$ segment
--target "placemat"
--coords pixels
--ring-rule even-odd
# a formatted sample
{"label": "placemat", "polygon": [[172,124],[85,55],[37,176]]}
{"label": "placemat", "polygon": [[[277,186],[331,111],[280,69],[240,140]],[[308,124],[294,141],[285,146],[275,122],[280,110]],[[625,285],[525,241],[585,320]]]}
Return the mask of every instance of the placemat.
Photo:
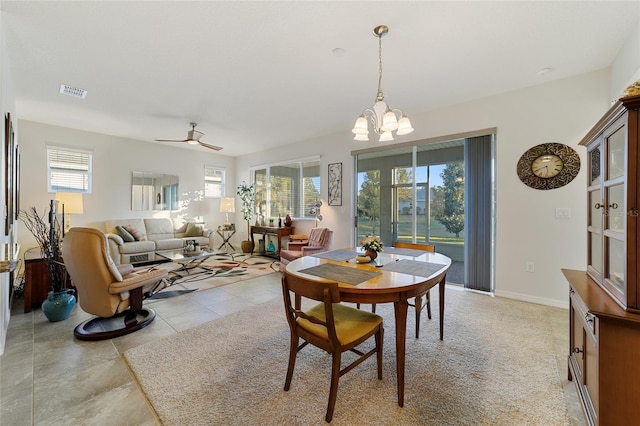
{"label": "placemat", "polygon": [[368,280],[381,274],[378,272],[365,270],[328,263],[327,263],[297,271],[299,272],[345,283],[356,285]]}
{"label": "placemat", "polygon": [[358,253],[353,251],[347,250],[342,250],[338,249],[340,250],[336,250],[325,252],[317,253],[309,256],[327,259],[331,260],[340,261],[352,259],[356,257]]}
{"label": "placemat", "polygon": [[445,266],[444,264],[431,263],[429,262],[404,259],[387,264],[382,267],[385,271],[397,272],[425,277],[429,277],[436,272]]}
{"label": "placemat", "polygon": [[405,248],[385,247],[383,250],[384,253],[402,255],[414,257],[418,257],[426,253],[425,252],[425,251],[413,249]]}

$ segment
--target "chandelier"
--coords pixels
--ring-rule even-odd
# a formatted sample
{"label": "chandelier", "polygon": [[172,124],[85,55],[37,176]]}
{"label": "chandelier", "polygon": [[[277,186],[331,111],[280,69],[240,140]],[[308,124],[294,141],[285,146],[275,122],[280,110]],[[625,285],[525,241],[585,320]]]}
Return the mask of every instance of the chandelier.
{"label": "chandelier", "polygon": [[382,77],[382,37],[388,33],[389,29],[386,25],[380,25],[374,28],[373,33],[379,40],[379,74],[377,94],[372,108],[365,109],[356,121],[352,131],[355,135],[354,140],[363,141],[369,141],[368,135],[369,133],[367,117],[371,123],[374,131],[380,136],[378,141],[389,141],[393,140],[393,132],[400,136],[408,134],[414,131],[409,120],[400,109],[391,109],[384,101],[384,95],[381,87]]}

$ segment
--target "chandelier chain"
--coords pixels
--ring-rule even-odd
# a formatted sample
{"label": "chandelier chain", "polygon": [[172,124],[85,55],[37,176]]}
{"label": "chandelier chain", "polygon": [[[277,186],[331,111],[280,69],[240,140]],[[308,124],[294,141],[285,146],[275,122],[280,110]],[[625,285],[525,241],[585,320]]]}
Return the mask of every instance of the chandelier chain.
{"label": "chandelier chain", "polygon": [[381,81],[382,83],[382,34],[378,36],[379,40],[379,72],[378,89],[378,93],[375,98],[380,98],[382,94]]}

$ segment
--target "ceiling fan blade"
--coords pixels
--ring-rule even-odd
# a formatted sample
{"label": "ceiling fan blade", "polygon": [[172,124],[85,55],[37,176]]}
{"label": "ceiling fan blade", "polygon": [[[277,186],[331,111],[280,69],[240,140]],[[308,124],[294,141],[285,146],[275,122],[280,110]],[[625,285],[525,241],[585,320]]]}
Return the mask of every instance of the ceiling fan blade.
{"label": "ceiling fan blade", "polygon": [[200,141],[198,141],[199,144],[207,148],[217,151],[219,151],[223,149],[222,147],[214,146],[215,145],[210,145]]}
{"label": "ceiling fan blade", "polygon": [[183,140],[165,140],[155,139],[155,141],[162,142],[185,142],[189,141],[187,139]]}

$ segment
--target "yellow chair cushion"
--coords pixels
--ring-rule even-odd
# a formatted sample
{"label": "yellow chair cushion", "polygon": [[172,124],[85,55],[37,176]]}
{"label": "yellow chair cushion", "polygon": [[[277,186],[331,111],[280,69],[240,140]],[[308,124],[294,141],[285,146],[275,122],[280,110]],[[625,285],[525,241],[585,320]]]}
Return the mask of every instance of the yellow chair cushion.
{"label": "yellow chair cushion", "polygon": [[[384,320],[380,316],[366,311],[353,308],[340,304],[333,304],[333,310],[337,336],[341,345],[346,345],[357,340],[375,329]],[[328,335],[326,327],[298,317],[297,322],[299,326],[310,333],[322,338],[328,340]],[[305,312],[307,315],[315,317],[325,322],[325,315],[324,304],[320,303]]]}

